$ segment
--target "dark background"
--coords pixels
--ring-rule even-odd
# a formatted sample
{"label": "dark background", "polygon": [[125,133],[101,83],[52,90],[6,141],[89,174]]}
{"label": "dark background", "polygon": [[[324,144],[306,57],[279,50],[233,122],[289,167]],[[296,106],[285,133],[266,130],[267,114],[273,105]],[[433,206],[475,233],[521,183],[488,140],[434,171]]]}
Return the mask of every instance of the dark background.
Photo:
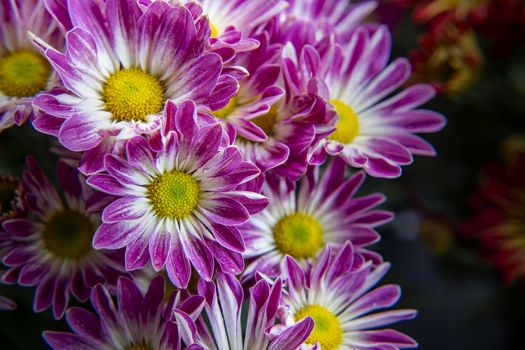
{"label": "dark background", "polygon": [[[383,206],[397,213],[396,221],[382,229],[383,241],[375,247],[393,266],[384,283],[396,283],[402,286],[404,294],[398,306],[419,309],[419,315],[416,320],[404,322],[397,327],[416,339],[423,350],[488,350],[525,349],[525,288],[514,285],[505,285],[491,264],[483,260],[477,248],[477,242],[458,235],[457,228],[463,220],[474,213],[469,205],[469,198],[476,190],[480,181],[480,169],[487,161],[502,161],[502,145],[509,136],[525,134],[525,47],[517,47],[503,57],[492,57],[487,54],[478,79],[469,89],[454,97],[440,96],[427,106],[441,112],[448,117],[448,127],[440,133],[427,137],[437,148],[439,155],[435,158],[417,158],[414,164],[405,168],[402,178],[391,181],[368,179],[362,194],[377,191],[385,193],[390,200]],[[54,322],[49,311],[39,314],[32,313],[33,290],[0,285],[0,294],[8,295],[18,303],[18,311],[0,312],[0,348],[18,350],[46,348],[41,339],[41,330],[66,329],[64,321]],[[0,136],[0,175],[19,175],[23,169],[25,154],[32,154],[43,164],[49,175],[53,173],[53,156],[48,153],[50,138],[31,132],[31,126],[27,125],[22,128],[13,128]],[[412,23],[407,16],[394,30],[394,56],[406,56],[416,45],[423,28]],[[484,54],[489,52],[491,44],[487,38],[477,35]],[[430,220],[434,229],[421,233],[421,225]]]}

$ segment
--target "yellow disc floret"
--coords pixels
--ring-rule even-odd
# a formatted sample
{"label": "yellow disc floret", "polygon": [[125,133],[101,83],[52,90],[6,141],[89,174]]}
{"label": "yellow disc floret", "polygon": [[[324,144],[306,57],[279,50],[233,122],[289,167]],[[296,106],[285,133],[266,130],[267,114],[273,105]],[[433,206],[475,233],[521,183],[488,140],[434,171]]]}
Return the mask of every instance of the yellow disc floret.
{"label": "yellow disc floret", "polygon": [[165,94],[165,89],[161,81],[152,75],[138,68],[132,69],[123,69],[111,75],[104,84],[103,91],[103,99],[105,103],[106,110],[110,112],[114,121],[146,121],[148,115],[161,112],[166,101]]}
{"label": "yellow disc floret", "polygon": [[200,195],[200,187],[198,181],[188,174],[181,171],[176,170],[171,172],[165,173],[157,177],[148,187],[148,196],[155,212],[159,216],[163,218],[182,219],[190,215],[194,210],[198,203]]}
{"label": "yellow disc floret", "polygon": [[67,210],[57,213],[50,218],[48,222],[44,225],[44,229],[42,235],[44,245],[51,254],[62,259],[75,260],[79,260],[88,254],[92,249],[91,243],[95,228],[93,223],[86,215],[74,210]]}
{"label": "yellow disc floret", "polygon": [[210,20],[210,26],[211,32],[210,37],[213,38],[217,38],[219,35],[220,34],[218,29]]}
{"label": "yellow disc floret", "polygon": [[265,114],[261,116],[259,116],[250,120],[252,122],[262,129],[269,136],[273,134],[275,124],[276,124],[278,114],[276,106],[272,106],[268,113]]}
{"label": "yellow disc floret", "polygon": [[235,96],[230,99],[230,100],[226,106],[219,110],[212,112],[212,115],[217,118],[222,119],[227,119],[234,110],[238,108],[239,104],[238,105],[238,100],[236,96]]}
{"label": "yellow disc floret", "polygon": [[51,68],[48,62],[39,54],[33,51],[27,50],[19,50],[0,57],[0,91],[5,95],[12,97],[29,97],[34,95],[45,89],[51,73]]}
{"label": "yellow disc floret", "polygon": [[332,105],[334,106],[338,115],[338,121],[336,127],[336,131],[328,137],[328,139],[337,141],[343,144],[348,144],[352,142],[358,136],[360,127],[358,116],[350,106],[339,100],[335,99],[331,101]]}
{"label": "yellow disc floret", "polygon": [[343,331],[339,321],[335,315],[331,311],[324,307],[319,305],[308,305],[295,313],[295,319],[298,321],[309,315],[314,321],[315,325],[312,333],[306,341],[307,344],[314,344],[318,341],[322,350],[334,350],[339,349],[343,338]]}
{"label": "yellow disc floret", "polygon": [[323,246],[322,228],[320,224],[316,219],[309,215],[301,212],[298,212],[284,217],[276,223],[273,229],[273,234],[277,248],[283,253],[299,259],[313,257]]}

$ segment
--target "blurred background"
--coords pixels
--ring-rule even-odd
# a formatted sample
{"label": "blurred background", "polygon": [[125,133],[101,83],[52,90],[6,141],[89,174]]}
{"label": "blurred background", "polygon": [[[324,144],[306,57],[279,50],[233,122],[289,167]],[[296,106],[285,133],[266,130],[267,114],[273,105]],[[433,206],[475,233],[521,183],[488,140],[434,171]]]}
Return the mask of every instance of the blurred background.
{"label": "blurred background", "polygon": [[[426,138],[437,148],[438,156],[434,158],[418,158],[414,165],[406,167],[401,178],[389,181],[369,179],[360,193],[383,192],[389,199],[384,207],[397,213],[396,221],[382,229],[383,241],[375,247],[393,265],[385,283],[399,283],[405,292],[399,306],[419,309],[419,318],[396,327],[417,339],[422,350],[508,350],[525,349],[525,333],[522,329],[525,324],[525,1],[518,0],[383,0],[377,12],[377,18],[392,27],[394,39],[393,57],[404,56],[411,58],[414,68],[412,83],[421,82],[432,83],[440,93],[428,107],[441,112],[448,117],[448,126],[444,131]],[[67,329],[64,322],[55,322],[49,312],[32,314],[32,290],[0,285],[0,293],[12,297],[19,305],[17,312],[0,312],[0,349],[46,349],[40,337],[42,330]],[[47,137],[29,131],[30,124],[20,128],[12,128],[0,137],[0,175],[20,175],[24,167],[24,155],[33,154],[52,173],[53,156],[47,150],[52,143]],[[5,205],[2,195],[6,188],[0,187],[0,203]]]}

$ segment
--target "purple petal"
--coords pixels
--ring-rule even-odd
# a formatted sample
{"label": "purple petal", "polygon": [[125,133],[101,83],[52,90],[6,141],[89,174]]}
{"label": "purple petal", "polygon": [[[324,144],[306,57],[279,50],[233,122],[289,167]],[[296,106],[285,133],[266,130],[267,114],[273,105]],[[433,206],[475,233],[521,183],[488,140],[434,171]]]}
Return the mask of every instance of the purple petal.
{"label": "purple petal", "polygon": [[307,317],[302,320],[294,325],[285,329],[274,341],[272,341],[269,347],[269,350],[285,350],[296,349],[306,341],[310,335],[313,330],[314,326],[314,322],[311,317]]}
{"label": "purple petal", "polygon": [[75,114],[65,120],[59,132],[59,140],[65,147],[73,151],[85,151],[95,147],[100,143],[103,137],[98,132],[100,121],[89,117]]}
{"label": "purple petal", "polygon": [[46,342],[55,350],[69,350],[73,349],[78,350],[97,350],[96,346],[86,339],[78,335],[69,333],[61,332],[56,332],[46,331],[43,335]]}
{"label": "purple petal", "polygon": [[102,219],[104,223],[112,223],[131,220],[135,220],[143,217],[147,210],[146,205],[141,205],[140,200],[132,197],[126,197],[118,199],[105,208],[102,215]]}
{"label": "purple petal", "polygon": [[201,210],[210,220],[218,224],[225,225],[239,225],[245,222],[249,219],[250,215],[246,208],[238,202],[230,198],[217,196],[210,199],[203,203]]}
{"label": "purple petal", "polygon": [[149,252],[151,260],[153,267],[156,271],[160,271],[164,266],[168,258],[169,253],[171,250],[171,233],[160,230],[156,230],[151,237],[149,245]]}
{"label": "purple petal", "polygon": [[93,247],[96,249],[120,249],[126,246],[134,240],[144,232],[146,224],[137,220],[133,221],[128,221],[109,224],[102,224],[95,233],[93,240]]}
{"label": "purple petal", "polygon": [[173,284],[179,288],[186,288],[188,284],[190,277],[191,271],[191,267],[189,262],[186,256],[180,243],[172,242],[171,251],[167,262],[166,269],[169,277]]}

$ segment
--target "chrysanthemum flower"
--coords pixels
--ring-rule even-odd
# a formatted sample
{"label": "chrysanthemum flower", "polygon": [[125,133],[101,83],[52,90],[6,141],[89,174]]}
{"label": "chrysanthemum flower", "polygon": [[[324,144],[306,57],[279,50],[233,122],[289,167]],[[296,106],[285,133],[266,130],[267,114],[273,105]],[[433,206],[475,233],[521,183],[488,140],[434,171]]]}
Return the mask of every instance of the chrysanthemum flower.
{"label": "chrysanthemum flower", "polygon": [[264,209],[268,199],[254,192],[236,190],[237,186],[257,177],[260,172],[254,165],[242,161],[242,156],[236,146],[221,147],[223,134],[222,127],[218,123],[202,126],[198,124],[195,104],[189,100],[177,108],[173,102],[168,102],[165,113],[166,124],[172,127],[166,130],[162,149],[155,153],[144,137],[135,137],[127,143],[127,159],[108,154],[104,161],[108,174],[98,174],[89,178],[88,183],[99,190],[119,197],[103,211],[103,223],[95,235],[93,243],[96,248],[119,249],[126,246],[126,267],[130,270],[144,267],[151,258],[152,266],[158,271],[166,265],[167,273],[174,284],[180,287],[186,287],[190,276],[190,261],[201,276],[209,280],[213,273],[215,258],[224,272],[240,273],[244,267],[241,254],[244,250],[244,243],[237,226],[248,220],[250,215]]}
{"label": "chrysanthemum flower", "polygon": [[34,115],[32,103],[33,98],[41,92],[56,86],[58,81],[55,73],[47,61],[32,44],[27,34],[28,30],[36,33],[46,40],[60,48],[63,44],[63,35],[56,23],[46,10],[43,1],[37,0],[17,1],[1,0],[0,5],[0,18],[2,25],[0,32],[0,132],[16,124],[20,125]]}
{"label": "chrysanthemum flower", "polygon": [[446,21],[435,21],[432,29],[419,40],[419,47],[411,53],[410,57],[414,70],[411,81],[431,84],[438,92],[453,96],[469,89],[479,76],[483,64],[484,58],[473,30],[465,23],[457,21],[448,20]]}
{"label": "chrysanthemum flower", "polygon": [[[315,325],[313,331],[307,340],[299,349],[345,350],[350,349],[390,349],[394,350],[417,347],[417,343],[407,335],[391,329],[376,329],[396,322],[416,317],[416,310],[401,310],[372,312],[390,307],[397,302],[402,294],[398,285],[385,285],[370,291],[389,269],[389,264],[385,263],[373,269],[369,264],[356,264],[356,255],[351,244],[347,243],[334,258],[329,247],[325,248],[319,256],[317,262],[308,269],[303,269],[292,257],[286,257],[285,273],[287,292],[283,292],[283,306],[279,312],[285,326],[293,325],[307,317],[312,317]],[[277,334],[282,330],[277,326]]]}
{"label": "chrysanthemum flower", "polygon": [[375,228],[391,220],[394,216],[390,212],[372,209],[384,201],[385,197],[379,193],[360,197],[354,197],[365,178],[363,171],[345,180],[345,163],[337,157],[328,167],[321,178],[318,167],[310,167],[298,186],[268,174],[262,193],[269,198],[270,204],[266,209],[255,215],[246,223],[240,227],[246,242],[245,258],[255,260],[246,268],[245,275],[251,275],[257,271],[272,276],[279,276],[285,256],[289,255],[302,262],[313,259],[326,244],[339,248],[349,239],[359,248],[378,241],[380,237]]}
{"label": "chrysanthemum flower", "polygon": [[208,16],[210,22],[211,38],[210,42],[212,50],[219,51],[229,48],[237,52],[249,51],[255,49],[259,44],[258,39],[251,36],[257,28],[262,26],[274,17],[282,12],[288,5],[285,0],[269,0],[265,1],[255,0],[196,0],[202,6],[203,14]]}
{"label": "chrysanthemum flower", "polygon": [[313,321],[309,317],[288,328],[277,336],[270,338],[269,329],[275,325],[277,313],[280,304],[282,291],[282,284],[279,278],[272,286],[266,280],[260,280],[249,290],[249,303],[245,304],[247,318],[242,317],[244,313],[243,308],[244,294],[243,287],[234,276],[221,274],[216,277],[215,281],[208,282],[200,280],[198,286],[198,294],[204,296],[206,302],[201,317],[194,322],[190,319],[186,322],[183,314],[176,310],[175,314],[179,324],[184,326],[180,328],[185,332],[182,336],[186,342],[195,344],[196,349],[209,350],[288,350],[295,349],[307,339],[313,328]]}
{"label": "chrysanthemum flower", "polygon": [[182,348],[179,329],[173,319],[172,313],[174,308],[180,314],[188,318],[196,318],[202,308],[203,298],[199,296],[187,297],[183,292],[177,291],[170,296],[166,304],[164,280],[162,276],[157,276],[151,283],[146,293],[141,293],[140,289],[129,279],[123,277],[118,280],[117,304],[116,306],[107,289],[100,285],[95,286],[91,293],[91,302],[98,316],[82,308],[74,307],[67,311],[66,317],[69,324],[74,333],[45,331],[44,337],[48,344],[55,350],[178,350]]}
{"label": "chrysanthemum flower", "polygon": [[[291,111],[287,110],[285,103],[285,90],[278,85],[281,71],[280,64],[281,44],[269,44],[268,34],[264,32],[256,37],[262,45],[257,50],[246,53],[239,54],[231,64],[244,67],[249,74],[247,78],[240,80],[240,88],[238,92],[225,107],[211,114],[224,125],[232,143],[235,139],[246,160],[255,164],[264,172],[282,164],[287,160],[290,154],[290,148],[287,144],[298,143],[309,145],[311,137],[311,132],[304,132],[303,129],[312,129],[310,125],[306,123],[300,124],[292,120],[287,120]],[[307,142],[298,142],[294,140],[306,138]]]}
{"label": "chrysanthemum flower", "polygon": [[[336,131],[321,143],[325,152],[334,156],[340,156],[351,166],[364,169],[368,174],[377,177],[393,178],[401,175],[401,166],[410,164],[413,160],[413,155],[423,155],[430,156],[435,154],[435,148],[414,133],[425,133],[436,132],[445,126],[445,119],[440,113],[416,108],[431,99],[436,92],[430,85],[417,85],[411,86],[393,96],[388,97],[408,80],[410,73],[410,64],[405,58],[399,58],[388,64],[390,54],[391,38],[387,27],[381,27],[373,32],[363,29],[355,31],[348,45],[344,49],[336,44],[324,55],[319,74],[326,80],[327,90],[319,92],[325,99],[330,101],[338,116]],[[320,60],[312,57],[313,62]]]}
{"label": "chrysanthemum flower", "polygon": [[28,162],[29,169],[24,173],[22,185],[24,189],[23,201],[27,211],[27,217],[11,219],[3,222],[2,228],[5,232],[0,235],[0,248],[3,258],[3,263],[9,267],[3,277],[4,283],[17,283],[23,286],[38,286],[35,297],[34,306],[35,311],[40,312],[52,305],[54,316],[58,318],[62,317],[71,293],[81,301],[88,299],[91,288],[98,283],[116,283],[118,275],[123,273],[122,255],[117,252],[104,252],[94,250],[91,245],[92,238],[100,222],[100,212],[111,198],[94,192],[85,185],[85,179],[74,170],[63,163],[59,162],[57,168],[58,180],[64,191],[63,197],[58,193],[34,160],[29,157]]}
{"label": "chrysanthemum flower", "polygon": [[[256,164],[263,172],[272,169],[280,175],[295,180],[304,174],[308,165],[308,149],[315,140],[324,138],[332,131],[335,124],[334,114],[327,110],[325,101],[317,96],[319,82],[310,71],[309,63],[301,58],[294,60],[287,60],[280,57],[283,74],[279,82],[284,85],[285,91],[284,97],[274,100],[268,112],[243,122],[244,126],[242,129],[236,126],[237,136],[235,144],[240,148],[245,158],[249,161]],[[294,74],[298,71],[305,71],[303,75]],[[276,87],[272,87],[270,91],[277,92]],[[259,79],[258,85],[266,80]],[[267,74],[267,78],[272,76]],[[261,139],[264,134],[265,138]]]}
{"label": "chrysanthemum flower", "polygon": [[239,54],[231,64],[242,67],[246,70],[248,77],[241,77],[239,90],[224,108],[210,113],[220,121],[224,123],[232,140],[238,135],[253,141],[265,141],[267,137],[263,126],[257,124],[257,117],[265,115],[269,112],[272,106],[284,96],[284,90],[276,84],[280,75],[279,55],[281,48],[281,44],[270,44],[268,32],[264,32],[256,36],[260,42],[260,48],[250,52]]}
{"label": "chrysanthemum flower", "polygon": [[298,51],[306,44],[314,44],[321,39],[333,36],[336,41],[340,43],[347,43],[353,31],[360,25],[362,25],[366,18],[371,15],[377,6],[377,1],[372,0],[359,2],[353,1],[327,0],[288,0],[290,6],[281,14],[279,24],[276,28],[275,40],[283,43],[292,42]]}
{"label": "chrysanthemum flower", "polygon": [[237,89],[238,83],[232,76],[222,74],[223,65],[221,57],[217,54],[204,52],[209,39],[201,27],[196,27],[192,13],[183,6],[171,6],[161,1],[155,1],[143,12],[135,0],[108,0],[104,2],[92,0],[67,2],[73,28],[67,33],[66,52],[62,54],[38,38],[33,39],[42,48],[51,65],[57,70],[67,90],[55,90],[42,95],[35,101],[35,105],[47,114],[35,120],[34,126],[42,132],[56,136],[64,146],[74,151],[86,151],[81,169],[85,173],[100,172],[103,154],[123,151],[123,142],[141,133],[148,133],[158,127],[166,100],[171,100],[177,103],[190,99],[196,103],[212,110],[224,106]]}
{"label": "chrysanthemum flower", "polygon": [[[197,21],[204,18],[210,23],[207,27],[210,37],[208,50],[220,54],[226,62],[235,57],[236,53],[251,51],[257,48],[260,44],[257,38],[252,35],[258,34],[259,28],[263,28],[270,20],[281,13],[288,5],[286,0],[267,0],[265,1],[253,0],[162,0],[172,5],[176,5],[182,3],[191,11]],[[157,0],[139,0],[139,2],[148,5]]]}
{"label": "chrysanthemum flower", "polygon": [[486,181],[473,199],[473,205],[477,212],[473,217],[465,221],[462,227],[463,232],[480,239],[482,251],[496,266],[502,273],[505,281],[509,283],[519,280],[525,283],[525,171],[525,152],[515,158],[507,168],[497,165],[486,166]]}

